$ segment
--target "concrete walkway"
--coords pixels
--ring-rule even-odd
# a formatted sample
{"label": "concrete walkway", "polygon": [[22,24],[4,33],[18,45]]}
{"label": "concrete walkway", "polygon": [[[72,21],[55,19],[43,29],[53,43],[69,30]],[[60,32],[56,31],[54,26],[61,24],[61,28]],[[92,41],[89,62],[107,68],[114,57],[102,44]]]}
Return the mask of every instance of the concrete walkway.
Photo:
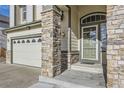
{"label": "concrete walkway", "polygon": [[24,66],[12,64],[1,64],[0,62],[0,88],[25,88],[31,86],[33,84],[34,84],[38,82],[38,80],[40,73],[40,69],[38,68],[36,68]]}
{"label": "concrete walkway", "polygon": [[105,82],[102,74],[98,73],[91,73],[85,72],[74,70],[68,70],[66,71],[60,75],[55,77],[56,78],[52,78],[42,77],[42,75],[39,79],[40,82],[35,84],[30,87],[35,88],[105,88]]}
{"label": "concrete walkway", "polygon": [[82,86],[93,88],[104,88],[105,86],[105,82],[102,74],[96,73],[92,73],[80,71],[74,70],[67,70],[67,71],[56,77],[55,78],[55,79],[60,80],[66,82],[68,82]]}
{"label": "concrete walkway", "polygon": [[78,63],[71,65],[71,70],[67,70],[58,76],[57,76],[53,78],[49,78],[41,76],[39,78],[39,83],[37,83],[31,86],[31,87],[36,88],[57,88],[55,87],[62,88],[60,87],[65,88],[105,88],[105,82],[103,74],[102,65],[98,64],[83,64]]}

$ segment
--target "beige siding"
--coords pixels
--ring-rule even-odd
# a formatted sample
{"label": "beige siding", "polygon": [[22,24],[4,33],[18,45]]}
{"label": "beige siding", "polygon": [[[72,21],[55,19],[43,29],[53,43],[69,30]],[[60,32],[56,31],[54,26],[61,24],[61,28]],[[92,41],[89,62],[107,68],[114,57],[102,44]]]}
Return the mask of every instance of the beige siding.
{"label": "beige siding", "polygon": [[41,20],[41,15],[42,9],[42,5],[39,5],[35,6],[35,13],[34,11],[35,15],[35,20]]}
{"label": "beige siding", "polygon": [[27,8],[27,12],[28,10],[27,15],[27,22],[32,22],[33,20],[33,5],[28,5]]}

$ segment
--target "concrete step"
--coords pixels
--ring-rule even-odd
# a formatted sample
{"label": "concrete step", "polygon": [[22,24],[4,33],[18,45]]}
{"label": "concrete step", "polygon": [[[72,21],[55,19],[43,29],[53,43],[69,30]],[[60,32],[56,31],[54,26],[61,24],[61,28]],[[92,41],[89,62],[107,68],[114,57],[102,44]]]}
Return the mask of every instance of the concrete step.
{"label": "concrete step", "polygon": [[38,85],[41,87],[43,87],[43,85],[48,85],[45,87],[49,86],[56,87],[61,88],[59,87],[64,88],[105,88],[105,82],[102,74],[98,74],[85,72],[74,70],[68,70],[64,72],[60,75],[53,78],[49,78],[41,76],[39,77],[39,81],[40,83],[33,86],[34,87],[38,87]]}
{"label": "concrete step", "polygon": [[35,85],[35,86],[42,85],[42,86],[44,85],[48,85],[53,87],[74,88],[105,88],[105,83],[103,75],[102,66],[99,64],[89,65],[91,64],[81,64],[77,63],[71,66],[71,70],[67,70],[61,74],[53,78],[49,78],[40,76],[39,79],[40,83]]}
{"label": "concrete step", "polygon": [[[88,87],[81,85],[73,83],[66,81],[60,80],[55,78],[51,78],[40,76],[39,79],[39,83],[35,84],[30,87],[34,88],[32,87],[38,87],[36,88],[40,87],[45,87],[46,86],[46,88],[49,87],[54,88],[52,87],[56,88],[54,87],[59,88],[88,88]],[[44,86],[44,85],[45,85],[45,86]]]}
{"label": "concrete step", "polygon": [[77,63],[72,65],[71,64],[71,69],[74,70],[85,72],[94,73],[100,74],[101,73],[102,75],[103,71],[102,66],[101,64],[83,64]]}

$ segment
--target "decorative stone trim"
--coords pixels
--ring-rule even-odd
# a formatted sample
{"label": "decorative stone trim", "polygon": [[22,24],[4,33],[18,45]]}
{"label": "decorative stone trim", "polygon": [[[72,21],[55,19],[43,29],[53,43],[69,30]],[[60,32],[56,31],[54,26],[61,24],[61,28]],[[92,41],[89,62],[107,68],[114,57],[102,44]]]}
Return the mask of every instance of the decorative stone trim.
{"label": "decorative stone trim", "polygon": [[71,64],[73,64],[79,62],[79,52],[78,51],[74,51],[72,52],[71,53]]}
{"label": "decorative stone trim", "polygon": [[61,51],[61,72],[64,72],[67,68],[68,70],[68,52],[66,51]]}

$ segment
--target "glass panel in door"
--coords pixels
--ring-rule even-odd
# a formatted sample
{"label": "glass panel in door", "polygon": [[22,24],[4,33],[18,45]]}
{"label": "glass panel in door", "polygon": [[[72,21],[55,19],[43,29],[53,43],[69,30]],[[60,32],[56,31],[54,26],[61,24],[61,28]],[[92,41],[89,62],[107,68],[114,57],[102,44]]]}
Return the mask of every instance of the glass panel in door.
{"label": "glass panel in door", "polygon": [[95,26],[90,26],[92,27],[87,27],[83,28],[83,43],[82,41],[83,45],[83,59],[90,59],[93,60],[91,59],[96,60],[97,58],[97,48],[98,50],[97,43],[97,27]]}

